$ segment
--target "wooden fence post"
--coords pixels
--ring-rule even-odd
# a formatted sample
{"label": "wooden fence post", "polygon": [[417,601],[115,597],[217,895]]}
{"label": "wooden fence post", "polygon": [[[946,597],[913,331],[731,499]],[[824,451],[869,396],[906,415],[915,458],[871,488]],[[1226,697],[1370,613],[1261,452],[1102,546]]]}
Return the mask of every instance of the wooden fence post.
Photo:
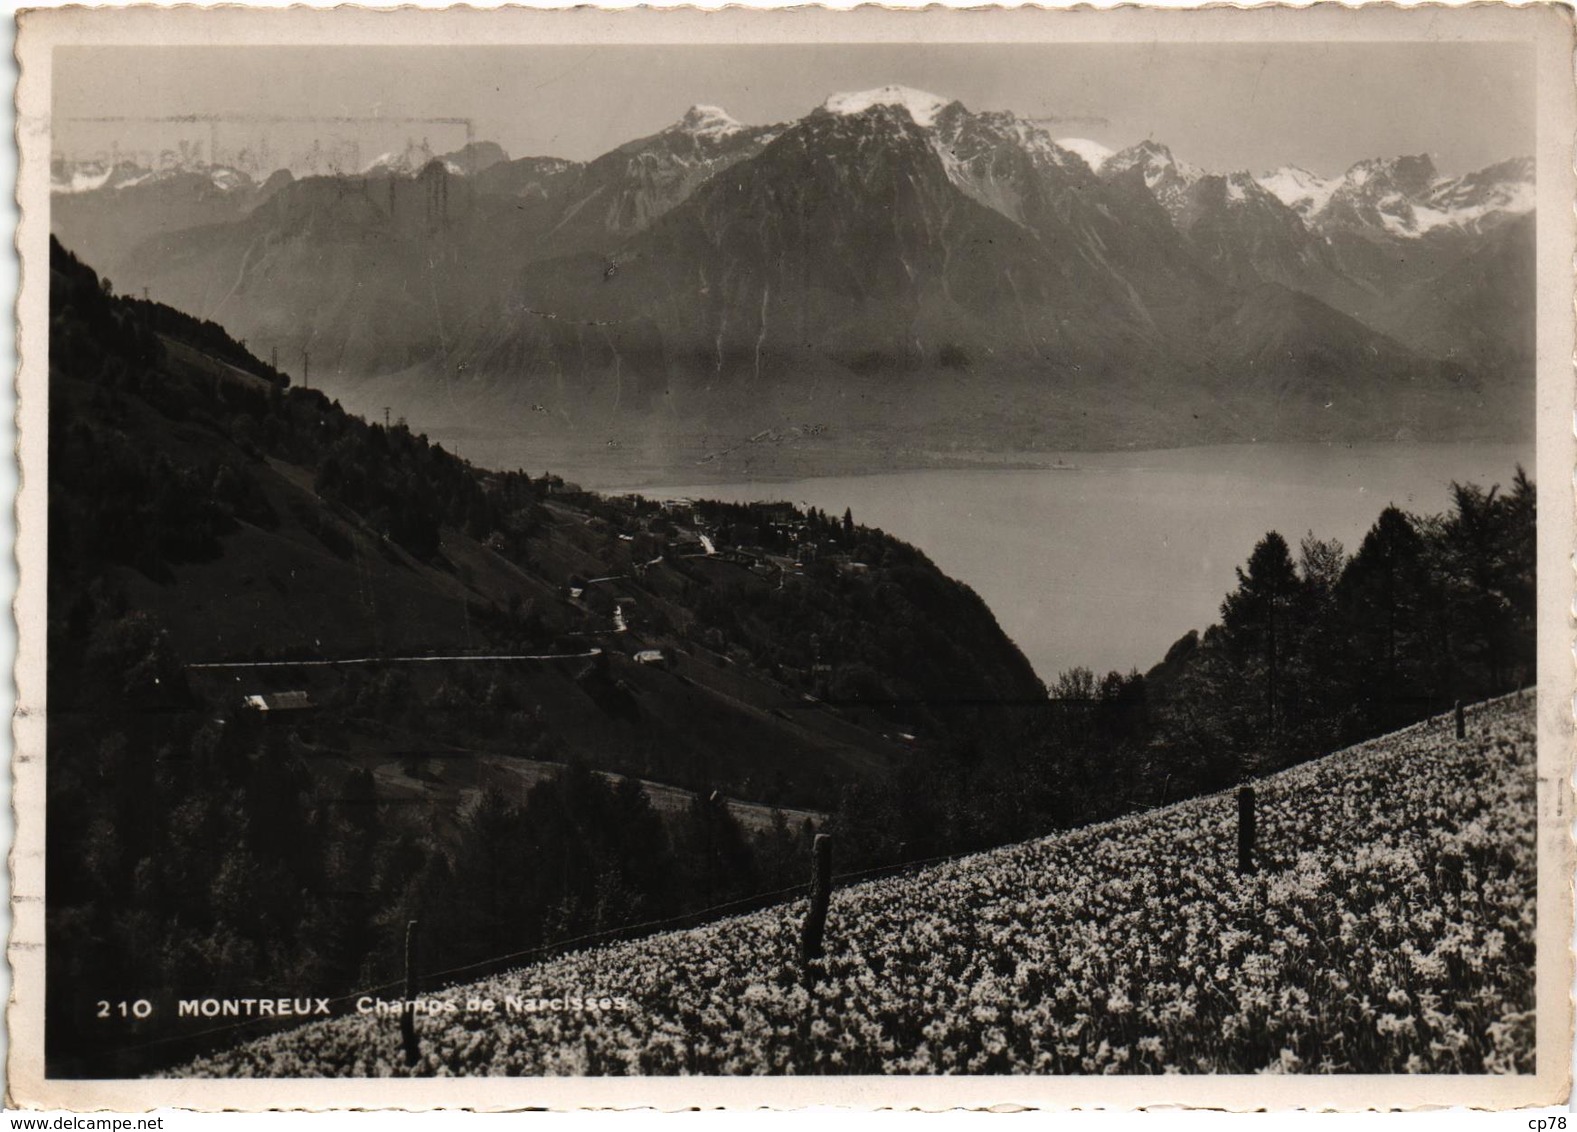
{"label": "wooden fence post", "polygon": [[1463,702],[1459,699],[1455,703],[1455,710],[1454,708],[1456,738],[1460,740],[1465,738],[1465,718]]}
{"label": "wooden fence post", "polygon": [[405,993],[401,1015],[401,1034],[405,1059],[408,1066],[416,1066],[420,1053],[415,1030],[415,1010],[417,991],[417,933],[418,921],[410,920],[407,924],[405,939]]}
{"label": "wooden fence post", "polygon": [[1256,872],[1254,860],[1255,822],[1255,791],[1253,787],[1245,785],[1238,789],[1238,861],[1237,870],[1240,875],[1247,875]]}
{"label": "wooden fence post", "polygon": [[823,937],[830,900],[832,881],[831,857],[833,840],[829,834],[816,834],[813,844],[813,863],[809,911],[804,924],[802,938],[802,961],[807,964],[824,956]]}

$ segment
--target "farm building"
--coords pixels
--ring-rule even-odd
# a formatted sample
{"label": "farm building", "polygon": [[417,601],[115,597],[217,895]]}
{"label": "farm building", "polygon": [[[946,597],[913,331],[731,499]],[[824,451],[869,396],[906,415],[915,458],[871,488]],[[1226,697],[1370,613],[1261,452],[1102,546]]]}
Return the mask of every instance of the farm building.
{"label": "farm building", "polygon": [[266,715],[271,715],[311,710],[316,706],[306,691],[297,690],[273,693],[262,693],[246,695],[243,699],[243,706],[248,709]]}

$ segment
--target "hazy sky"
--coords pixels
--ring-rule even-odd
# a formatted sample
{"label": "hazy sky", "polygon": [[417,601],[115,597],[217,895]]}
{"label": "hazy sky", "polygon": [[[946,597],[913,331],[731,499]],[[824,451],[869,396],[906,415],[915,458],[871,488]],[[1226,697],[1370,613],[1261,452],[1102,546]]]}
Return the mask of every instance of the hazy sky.
{"label": "hazy sky", "polygon": [[[478,139],[496,140],[513,156],[537,154],[586,159],[673,122],[694,102],[720,105],[746,124],[799,118],[834,91],[900,83],[958,99],[971,109],[1009,109],[1025,116],[1069,119],[1057,134],[1088,137],[1118,148],[1149,136],[1169,144],[1178,157],[1210,168],[1261,171],[1291,162],[1330,176],[1365,157],[1428,152],[1443,172],[1456,173],[1533,151],[1534,127],[1531,52],[1522,44],[1307,44],[1271,46],[1175,44],[624,46],[357,48],[59,48],[55,64],[56,151],[71,156],[106,145],[111,131],[123,149],[158,148],[171,136],[206,137],[206,127],[91,126],[66,119],[108,115],[157,117],[190,114],[474,119]],[[436,152],[458,147],[465,135],[458,126],[391,122],[384,126],[227,124],[220,127],[221,152],[269,130],[275,153],[356,135],[366,160],[406,137],[427,137]]]}

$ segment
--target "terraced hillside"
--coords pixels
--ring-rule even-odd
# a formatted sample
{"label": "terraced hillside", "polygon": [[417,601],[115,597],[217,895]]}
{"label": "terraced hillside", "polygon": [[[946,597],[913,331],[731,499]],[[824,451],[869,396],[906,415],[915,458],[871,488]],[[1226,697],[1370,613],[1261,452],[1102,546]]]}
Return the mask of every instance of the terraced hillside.
{"label": "terraced hillside", "polygon": [[[457,1009],[418,1017],[422,1060],[406,1070],[395,1016],[352,1015],[282,1033],[184,1066],[182,1075],[937,1073],[1387,1072],[1514,1073],[1534,1070],[1535,812],[1535,695],[1528,691],[1469,709],[1465,741],[1442,716],[1259,782],[1258,874],[1236,875],[1236,805],[1222,794],[834,892],[824,973],[808,988],[796,960],[802,901],[680,932],[581,952],[428,996]],[[552,1009],[608,996],[613,1008]],[[493,1000],[495,1011],[465,1010],[467,1000]]]}

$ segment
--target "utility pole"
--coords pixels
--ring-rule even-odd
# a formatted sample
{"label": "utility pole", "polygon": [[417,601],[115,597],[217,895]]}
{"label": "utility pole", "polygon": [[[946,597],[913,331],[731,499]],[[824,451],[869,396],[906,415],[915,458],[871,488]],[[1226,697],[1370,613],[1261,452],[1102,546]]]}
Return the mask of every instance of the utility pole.
{"label": "utility pole", "polygon": [[302,380],[303,388],[310,388],[310,352],[303,348],[303,378]]}
{"label": "utility pole", "polygon": [[271,367],[277,374],[278,370],[278,348],[276,343],[271,349]]}
{"label": "utility pole", "polygon": [[390,425],[390,407],[386,406],[383,409],[383,413],[385,420],[385,429],[388,430]]}

